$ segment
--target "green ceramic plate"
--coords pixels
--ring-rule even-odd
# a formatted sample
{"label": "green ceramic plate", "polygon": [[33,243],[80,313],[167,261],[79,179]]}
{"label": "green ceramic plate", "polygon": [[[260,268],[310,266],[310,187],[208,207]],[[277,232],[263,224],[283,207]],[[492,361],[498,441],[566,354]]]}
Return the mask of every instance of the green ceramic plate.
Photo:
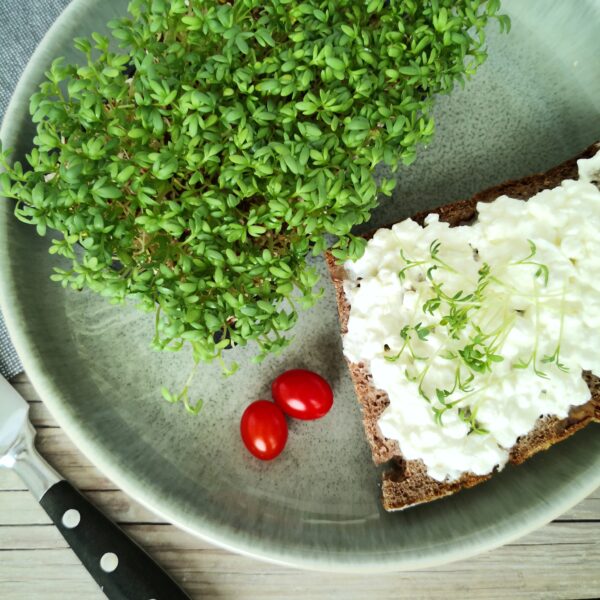
{"label": "green ceramic plate", "polygon": [[[189,354],[158,355],[148,349],[153,319],[130,306],[115,309],[91,294],[66,292],[48,280],[55,258],[47,255],[48,242],[14,219],[8,202],[0,202],[0,299],[9,328],[30,377],[54,416],[85,454],[119,486],[150,509],[187,530],[230,549],[277,562],[309,568],[357,572],[408,569],[430,566],[466,557],[504,543],[546,523],[585,497],[600,484],[600,436],[594,426],[519,468],[508,468],[488,483],[448,499],[398,514],[385,514],[379,506],[378,471],[372,466],[351,384],[342,356],[332,288],[327,282],[324,301],[301,317],[295,343],[285,354],[258,367],[249,362],[250,351],[231,351],[242,367],[233,378],[223,379],[218,368],[205,367],[197,378],[194,391],[207,401],[201,416],[195,418],[161,400],[157,389],[180,382],[191,362]],[[509,37],[490,30],[489,59],[468,87],[438,101],[436,142],[421,152],[415,165],[401,171],[395,196],[374,218],[375,223],[391,222],[421,209],[466,196],[490,184],[547,168],[571,156],[600,137],[600,2],[504,1],[514,24]],[[267,395],[272,376],[291,366],[318,370],[334,385],[337,402],[329,415],[318,423],[291,422],[288,449],[270,465],[257,462],[244,451],[238,433],[239,417],[247,402]],[[127,0],[74,0],[40,45],[17,88],[0,136],[21,155],[31,146],[32,128],[28,115],[28,100],[52,59],[60,55],[75,59],[70,40],[125,12]]]}

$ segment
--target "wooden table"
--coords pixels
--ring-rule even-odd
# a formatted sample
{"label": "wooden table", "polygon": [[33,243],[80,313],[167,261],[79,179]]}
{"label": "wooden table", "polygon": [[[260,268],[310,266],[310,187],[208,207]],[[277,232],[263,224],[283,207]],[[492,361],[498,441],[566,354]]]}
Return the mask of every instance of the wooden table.
{"label": "wooden table", "polygon": [[[579,599],[600,597],[600,489],[559,519],[515,543],[469,560],[430,570],[369,576],[309,573],[260,562],[219,549],[164,522],[121,492],[83,457],[52,419],[25,376],[21,374],[12,383],[30,403],[32,420],[38,431],[38,448],[49,461],[156,557],[182,584],[194,599],[337,599],[464,598],[466,594],[474,598],[552,598]],[[0,600],[100,600],[103,595],[22,483],[10,472],[0,469]]]}

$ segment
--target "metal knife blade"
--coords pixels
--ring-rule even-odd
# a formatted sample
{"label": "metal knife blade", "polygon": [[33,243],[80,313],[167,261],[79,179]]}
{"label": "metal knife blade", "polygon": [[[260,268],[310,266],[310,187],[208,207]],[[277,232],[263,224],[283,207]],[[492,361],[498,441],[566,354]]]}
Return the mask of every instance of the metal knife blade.
{"label": "metal knife blade", "polygon": [[0,375],[0,464],[9,467],[13,465],[5,465],[1,462],[9,458],[5,456],[18,439],[23,429],[27,425],[29,408],[28,404],[16,390]]}
{"label": "metal knife blade", "polygon": [[58,473],[40,457],[34,445],[35,431],[29,419],[29,406],[22,396],[0,375],[0,467],[10,468],[18,474],[39,501],[50,488],[62,479]]}

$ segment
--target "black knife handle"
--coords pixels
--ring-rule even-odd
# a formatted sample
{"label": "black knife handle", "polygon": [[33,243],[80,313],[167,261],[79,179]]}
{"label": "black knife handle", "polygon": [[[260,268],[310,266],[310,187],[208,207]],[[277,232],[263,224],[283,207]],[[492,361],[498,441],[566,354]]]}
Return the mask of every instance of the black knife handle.
{"label": "black knife handle", "polygon": [[156,562],[118,527],[71,485],[63,480],[50,487],[39,502],[46,511],[70,546],[110,600],[190,600],[190,598]]}

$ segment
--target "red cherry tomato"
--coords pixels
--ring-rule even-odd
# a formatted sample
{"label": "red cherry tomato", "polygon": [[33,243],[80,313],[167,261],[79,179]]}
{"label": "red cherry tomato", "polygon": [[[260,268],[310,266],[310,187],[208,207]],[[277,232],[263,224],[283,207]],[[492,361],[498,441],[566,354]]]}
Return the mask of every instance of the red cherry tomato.
{"label": "red cherry tomato", "polygon": [[318,374],[308,370],[294,369],[285,372],[277,377],[272,384],[272,394],[275,401],[288,416],[304,420],[314,420],[322,417],[331,409],[333,402],[333,393],[327,381]]}
{"label": "red cherry tomato", "polygon": [[242,440],[248,450],[256,457],[262,460],[272,460],[282,452],[286,444],[288,436],[288,429],[285,417],[280,408],[272,402],[265,400],[258,400],[249,405],[245,410],[241,418],[240,429]]}

